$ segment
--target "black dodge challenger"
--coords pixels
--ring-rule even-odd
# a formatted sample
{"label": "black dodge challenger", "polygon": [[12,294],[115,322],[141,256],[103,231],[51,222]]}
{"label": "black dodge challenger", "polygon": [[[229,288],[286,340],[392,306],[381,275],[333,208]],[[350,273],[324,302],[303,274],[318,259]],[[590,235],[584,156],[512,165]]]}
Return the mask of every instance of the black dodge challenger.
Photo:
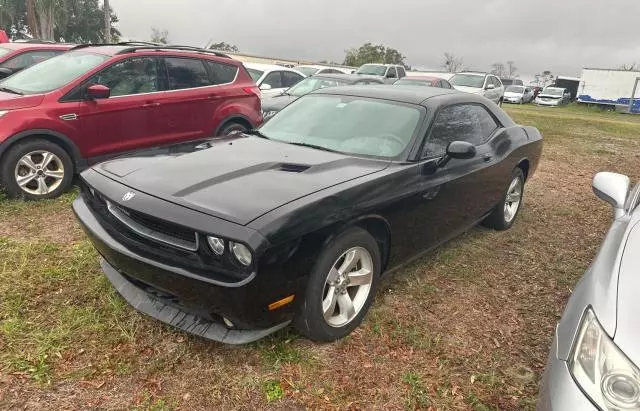
{"label": "black dodge challenger", "polygon": [[516,125],[499,107],[483,97],[438,88],[373,86],[348,86],[317,90],[291,104],[256,131],[147,151],[106,162],[85,171],[81,177],[82,195],[73,203],[75,213],[101,256],[103,271],[120,294],[136,309],[183,330],[213,340],[234,344],[253,341],[291,324],[312,340],[331,341],[346,336],[361,323],[371,304],[381,275],[481,222],[500,231],[512,226],[522,204],[525,183],[534,173],[541,155],[542,137],[536,128]]}

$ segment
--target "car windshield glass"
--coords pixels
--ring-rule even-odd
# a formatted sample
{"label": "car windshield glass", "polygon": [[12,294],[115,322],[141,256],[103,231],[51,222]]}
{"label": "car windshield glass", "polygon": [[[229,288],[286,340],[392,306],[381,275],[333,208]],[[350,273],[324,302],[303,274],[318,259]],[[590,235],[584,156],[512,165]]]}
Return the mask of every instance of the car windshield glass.
{"label": "car windshield glass", "polygon": [[394,83],[394,85],[409,85],[428,86],[432,86],[432,82],[431,80],[411,79],[404,78],[399,80]]}
{"label": "car windshield glass", "polygon": [[525,92],[524,91],[524,87],[520,86],[510,86],[505,89],[506,92],[521,93]]}
{"label": "car windshield glass", "polygon": [[78,51],[62,54],[32,66],[8,78],[0,83],[0,87],[6,88],[18,91],[24,94],[34,94],[43,93],[55,90],[67,84],[77,78],[85,74],[110,58],[110,56],[99,54]]}
{"label": "car windshield glass", "polygon": [[319,71],[319,69],[313,67],[303,66],[299,66],[295,68],[298,71],[302,73],[306,76],[311,76],[315,74],[315,73]]}
{"label": "car windshield glass", "polygon": [[9,54],[12,50],[5,48],[0,47],[0,57],[5,55]]}
{"label": "car windshield glass", "polygon": [[330,95],[307,95],[292,103],[262,126],[260,130],[267,138],[293,144],[305,144],[349,154],[390,158],[397,157],[406,149],[416,130],[421,118],[421,111],[415,106],[389,101],[350,96]]}
{"label": "car windshield glass", "polygon": [[485,77],[480,75],[466,74],[456,74],[451,78],[450,83],[455,86],[471,87],[476,88],[482,88],[484,84]]}
{"label": "car windshield glass", "polygon": [[545,88],[542,92],[541,94],[543,94],[555,96],[562,96],[563,94],[563,89],[553,88]]}
{"label": "car windshield glass", "polygon": [[264,71],[259,70],[250,68],[246,68],[254,82],[258,81],[261,76],[263,75]]}
{"label": "car windshield glass", "polygon": [[356,74],[362,74],[373,75],[382,76],[385,74],[386,70],[386,66],[383,65],[365,64],[357,70]]}
{"label": "car windshield glass", "polygon": [[294,96],[302,96],[320,88],[333,87],[346,84],[345,82],[332,79],[315,77],[310,77],[300,82],[294,86],[287,90],[287,94]]}

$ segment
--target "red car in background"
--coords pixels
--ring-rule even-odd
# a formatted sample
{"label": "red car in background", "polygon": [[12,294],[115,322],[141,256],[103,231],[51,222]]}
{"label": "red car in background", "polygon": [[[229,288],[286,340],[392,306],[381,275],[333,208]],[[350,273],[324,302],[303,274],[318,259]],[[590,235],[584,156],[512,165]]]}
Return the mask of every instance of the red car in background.
{"label": "red car in background", "polygon": [[91,164],[124,152],[217,136],[252,128],[262,122],[259,90],[241,63],[217,52],[186,46],[162,46],[137,43],[120,43],[115,45],[77,46],[68,52],[26,69],[0,82],[0,183],[10,197],[33,199],[53,198],[65,192],[71,185],[75,174]]}
{"label": "red car in background", "polygon": [[13,43],[4,43],[0,44],[0,79],[6,77],[33,65],[41,62],[65,52],[74,47],[74,45],[68,44],[50,43],[17,42]]}
{"label": "red car in background", "polygon": [[443,88],[448,89],[453,89],[453,86],[446,80],[439,77],[429,76],[407,76],[392,83],[395,85],[402,85],[427,86]]}

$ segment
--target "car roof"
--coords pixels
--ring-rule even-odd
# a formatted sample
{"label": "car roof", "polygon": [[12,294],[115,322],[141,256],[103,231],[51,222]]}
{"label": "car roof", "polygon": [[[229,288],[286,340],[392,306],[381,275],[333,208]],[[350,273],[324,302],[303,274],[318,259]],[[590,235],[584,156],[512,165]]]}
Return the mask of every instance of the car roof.
{"label": "car roof", "polygon": [[547,89],[554,89],[563,90],[566,88],[560,87],[551,86],[547,86],[543,88],[546,90]]}
{"label": "car roof", "polygon": [[391,85],[386,84],[384,85],[359,85],[325,88],[314,91],[309,94],[318,94],[341,95],[391,100],[399,102],[414,104],[418,105],[430,98],[445,95],[460,95],[461,93],[455,90],[431,87],[418,86],[414,87],[394,87]]}
{"label": "car roof", "polygon": [[134,55],[137,53],[147,53],[144,55],[157,55],[161,56],[170,53],[175,56],[193,56],[195,53],[202,57],[217,57],[225,59],[231,64],[242,64],[237,60],[233,59],[226,55],[216,51],[203,49],[197,47],[173,45],[160,45],[152,43],[148,43],[128,42],[130,43],[110,44],[87,44],[74,46],[70,51],[77,51],[95,53],[109,56],[122,55]]}
{"label": "car roof", "polygon": [[310,77],[317,78],[325,78],[345,81],[350,82],[354,82],[364,80],[373,80],[379,83],[380,78],[376,76],[363,75],[351,74],[329,73],[323,73],[319,74],[316,74]]}
{"label": "car roof", "polygon": [[454,75],[460,74],[471,75],[480,76],[484,77],[485,76],[490,75],[490,73],[482,72],[465,71],[463,72],[455,73]]}
{"label": "car roof", "polygon": [[21,50],[33,49],[66,50],[70,49],[75,46],[74,44],[52,43],[15,42],[11,42],[9,43],[0,43],[0,48],[2,48],[16,51]]}
{"label": "car roof", "polygon": [[409,80],[428,81],[432,81],[443,80],[447,80],[436,76],[429,76],[415,75],[411,75],[413,76],[409,76],[399,79],[398,80],[398,81],[403,80]]}
{"label": "car roof", "polygon": [[294,72],[299,73],[297,70],[288,68],[283,66],[277,65],[258,63],[243,63],[245,67],[265,71],[270,71],[279,70],[290,71]]}

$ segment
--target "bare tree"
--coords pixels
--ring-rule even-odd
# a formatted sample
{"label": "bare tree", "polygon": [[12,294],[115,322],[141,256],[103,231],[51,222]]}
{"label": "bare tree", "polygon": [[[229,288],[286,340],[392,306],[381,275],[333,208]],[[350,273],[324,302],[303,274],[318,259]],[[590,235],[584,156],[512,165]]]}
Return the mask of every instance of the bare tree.
{"label": "bare tree", "polygon": [[503,63],[494,63],[492,64],[490,72],[500,78],[504,78],[505,76],[505,67]]}
{"label": "bare tree", "polygon": [[551,72],[552,71],[546,70],[540,74],[536,74],[534,83],[541,87],[545,87],[554,83],[554,77]]}
{"label": "bare tree", "polygon": [[518,69],[515,65],[514,61],[507,61],[507,63],[506,74],[508,79],[512,79],[518,77],[517,73]]}
{"label": "bare tree", "polygon": [[640,70],[640,65],[636,64],[638,63],[632,62],[634,63],[627,64],[623,64],[618,67],[619,69],[627,71],[636,71]]}
{"label": "bare tree", "polygon": [[452,53],[444,52],[444,60],[442,66],[447,72],[454,73],[460,71],[462,68],[463,63],[463,59],[456,56]]}

